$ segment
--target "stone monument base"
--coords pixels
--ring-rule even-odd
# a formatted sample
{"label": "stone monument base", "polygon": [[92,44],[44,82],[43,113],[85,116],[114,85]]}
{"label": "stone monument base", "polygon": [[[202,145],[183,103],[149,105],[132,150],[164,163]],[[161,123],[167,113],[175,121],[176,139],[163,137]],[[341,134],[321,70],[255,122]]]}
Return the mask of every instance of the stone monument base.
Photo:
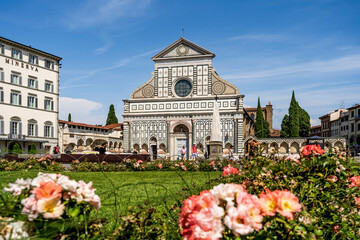
{"label": "stone monument base", "polygon": [[221,159],[223,154],[223,149],[222,142],[218,141],[210,141],[209,144],[210,150],[209,159],[212,160]]}

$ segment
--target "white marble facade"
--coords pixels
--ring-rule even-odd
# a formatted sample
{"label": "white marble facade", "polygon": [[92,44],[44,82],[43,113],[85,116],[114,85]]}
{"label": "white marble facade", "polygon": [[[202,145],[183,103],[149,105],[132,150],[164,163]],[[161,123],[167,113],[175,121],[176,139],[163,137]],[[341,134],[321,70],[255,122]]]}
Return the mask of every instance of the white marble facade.
{"label": "white marble facade", "polygon": [[185,145],[188,150],[194,143],[198,148],[199,154],[204,154],[207,150],[207,145],[210,138],[211,121],[214,104],[216,98],[220,110],[222,138],[224,150],[234,144],[236,153],[240,155],[244,154],[243,127],[243,96],[239,91],[237,87],[219,77],[212,65],[212,59],[216,56],[213,53],[183,38],[181,38],[156,55],[152,59],[155,63],[155,69],[150,80],[138,88],[130,95],[130,99],[124,101],[124,150],[128,152],[136,151],[159,156],[177,158],[181,147]]}

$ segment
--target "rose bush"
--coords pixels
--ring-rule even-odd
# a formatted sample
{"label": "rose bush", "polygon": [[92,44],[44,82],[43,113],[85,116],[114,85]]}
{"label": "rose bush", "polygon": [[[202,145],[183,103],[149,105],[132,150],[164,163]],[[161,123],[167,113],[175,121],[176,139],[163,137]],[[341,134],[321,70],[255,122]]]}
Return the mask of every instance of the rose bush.
{"label": "rose bush", "polygon": [[[185,189],[180,193],[180,199],[177,203],[162,210],[156,208],[151,211],[162,216],[156,223],[151,224],[146,220],[137,219],[136,226],[146,225],[149,229],[162,229],[152,237],[158,239],[221,239],[360,239],[360,182],[359,165],[339,151],[333,151],[325,155],[317,148],[311,154],[279,158],[273,156],[269,157],[256,156],[252,158],[242,160],[241,167],[234,165],[229,169],[224,169],[224,175],[212,180],[201,188]],[[143,239],[141,229],[134,227],[130,220],[127,223],[128,228],[132,229],[131,237],[137,239]],[[148,214],[149,208],[139,209],[137,215]],[[123,219],[129,219],[133,215],[123,216]],[[234,174],[225,174],[232,171]]]}
{"label": "rose bush", "polygon": [[[17,179],[15,183],[9,183],[7,188],[2,190],[10,195],[2,196],[3,202],[0,203],[1,211],[1,216],[6,216],[9,221],[4,227],[5,230],[10,228],[10,236],[14,230],[16,235],[23,236],[52,237],[61,234],[72,236],[67,225],[76,223],[81,225],[88,224],[89,216],[92,210],[99,210],[101,205],[99,196],[95,194],[96,189],[92,189],[92,182],[88,183],[81,181],[70,180],[68,176],[52,173],[42,173],[40,172],[37,177],[30,179]],[[21,234],[17,233],[16,229],[23,229]],[[48,230],[56,228],[54,232]],[[9,198],[5,201],[5,197]]]}

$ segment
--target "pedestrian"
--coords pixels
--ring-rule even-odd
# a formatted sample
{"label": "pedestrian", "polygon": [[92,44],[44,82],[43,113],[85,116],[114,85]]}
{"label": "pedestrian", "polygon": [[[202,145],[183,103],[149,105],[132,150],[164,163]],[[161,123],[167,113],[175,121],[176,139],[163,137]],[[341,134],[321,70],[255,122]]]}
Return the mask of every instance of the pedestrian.
{"label": "pedestrian", "polygon": [[100,148],[99,150],[99,154],[105,154],[106,150],[106,143],[103,143]]}
{"label": "pedestrian", "polygon": [[197,148],[195,144],[193,144],[192,151],[192,160],[194,160],[195,161],[197,157]]}
{"label": "pedestrian", "polygon": [[181,158],[183,160],[185,160],[186,153],[186,149],[184,145],[180,150]]}
{"label": "pedestrian", "polygon": [[232,160],[230,161],[234,160],[234,146],[231,145],[229,153],[229,160]]}
{"label": "pedestrian", "polygon": [[58,145],[56,147],[56,154],[60,154],[60,149]]}
{"label": "pedestrian", "polygon": [[53,154],[57,154],[57,150],[55,145],[53,148]]}

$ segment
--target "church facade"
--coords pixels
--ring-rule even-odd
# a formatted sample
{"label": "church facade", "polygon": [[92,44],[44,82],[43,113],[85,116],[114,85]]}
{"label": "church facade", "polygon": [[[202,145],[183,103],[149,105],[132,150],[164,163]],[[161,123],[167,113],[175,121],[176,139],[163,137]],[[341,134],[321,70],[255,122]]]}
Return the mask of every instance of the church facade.
{"label": "church facade", "polygon": [[149,153],[155,157],[164,156],[174,159],[178,156],[181,148],[185,145],[188,157],[191,153],[191,146],[196,145],[199,155],[209,153],[209,146],[212,116],[215,103],[219,105],[223,149],[229,149],[233,144],[236,155],[244,155],[244,131],[249,131],[249,126],[244,126],[244,116],[243,101],[244,97],[236,86],[222,79],[216,72],[212,62],[215,54],[181,37],[181,38],[151,58],[155,64],[155,69],[150,79],[141,86],[133,91],[128,100],[124,100],[123,129],[124,143],[123,141],[124,152],[134,152]]}

